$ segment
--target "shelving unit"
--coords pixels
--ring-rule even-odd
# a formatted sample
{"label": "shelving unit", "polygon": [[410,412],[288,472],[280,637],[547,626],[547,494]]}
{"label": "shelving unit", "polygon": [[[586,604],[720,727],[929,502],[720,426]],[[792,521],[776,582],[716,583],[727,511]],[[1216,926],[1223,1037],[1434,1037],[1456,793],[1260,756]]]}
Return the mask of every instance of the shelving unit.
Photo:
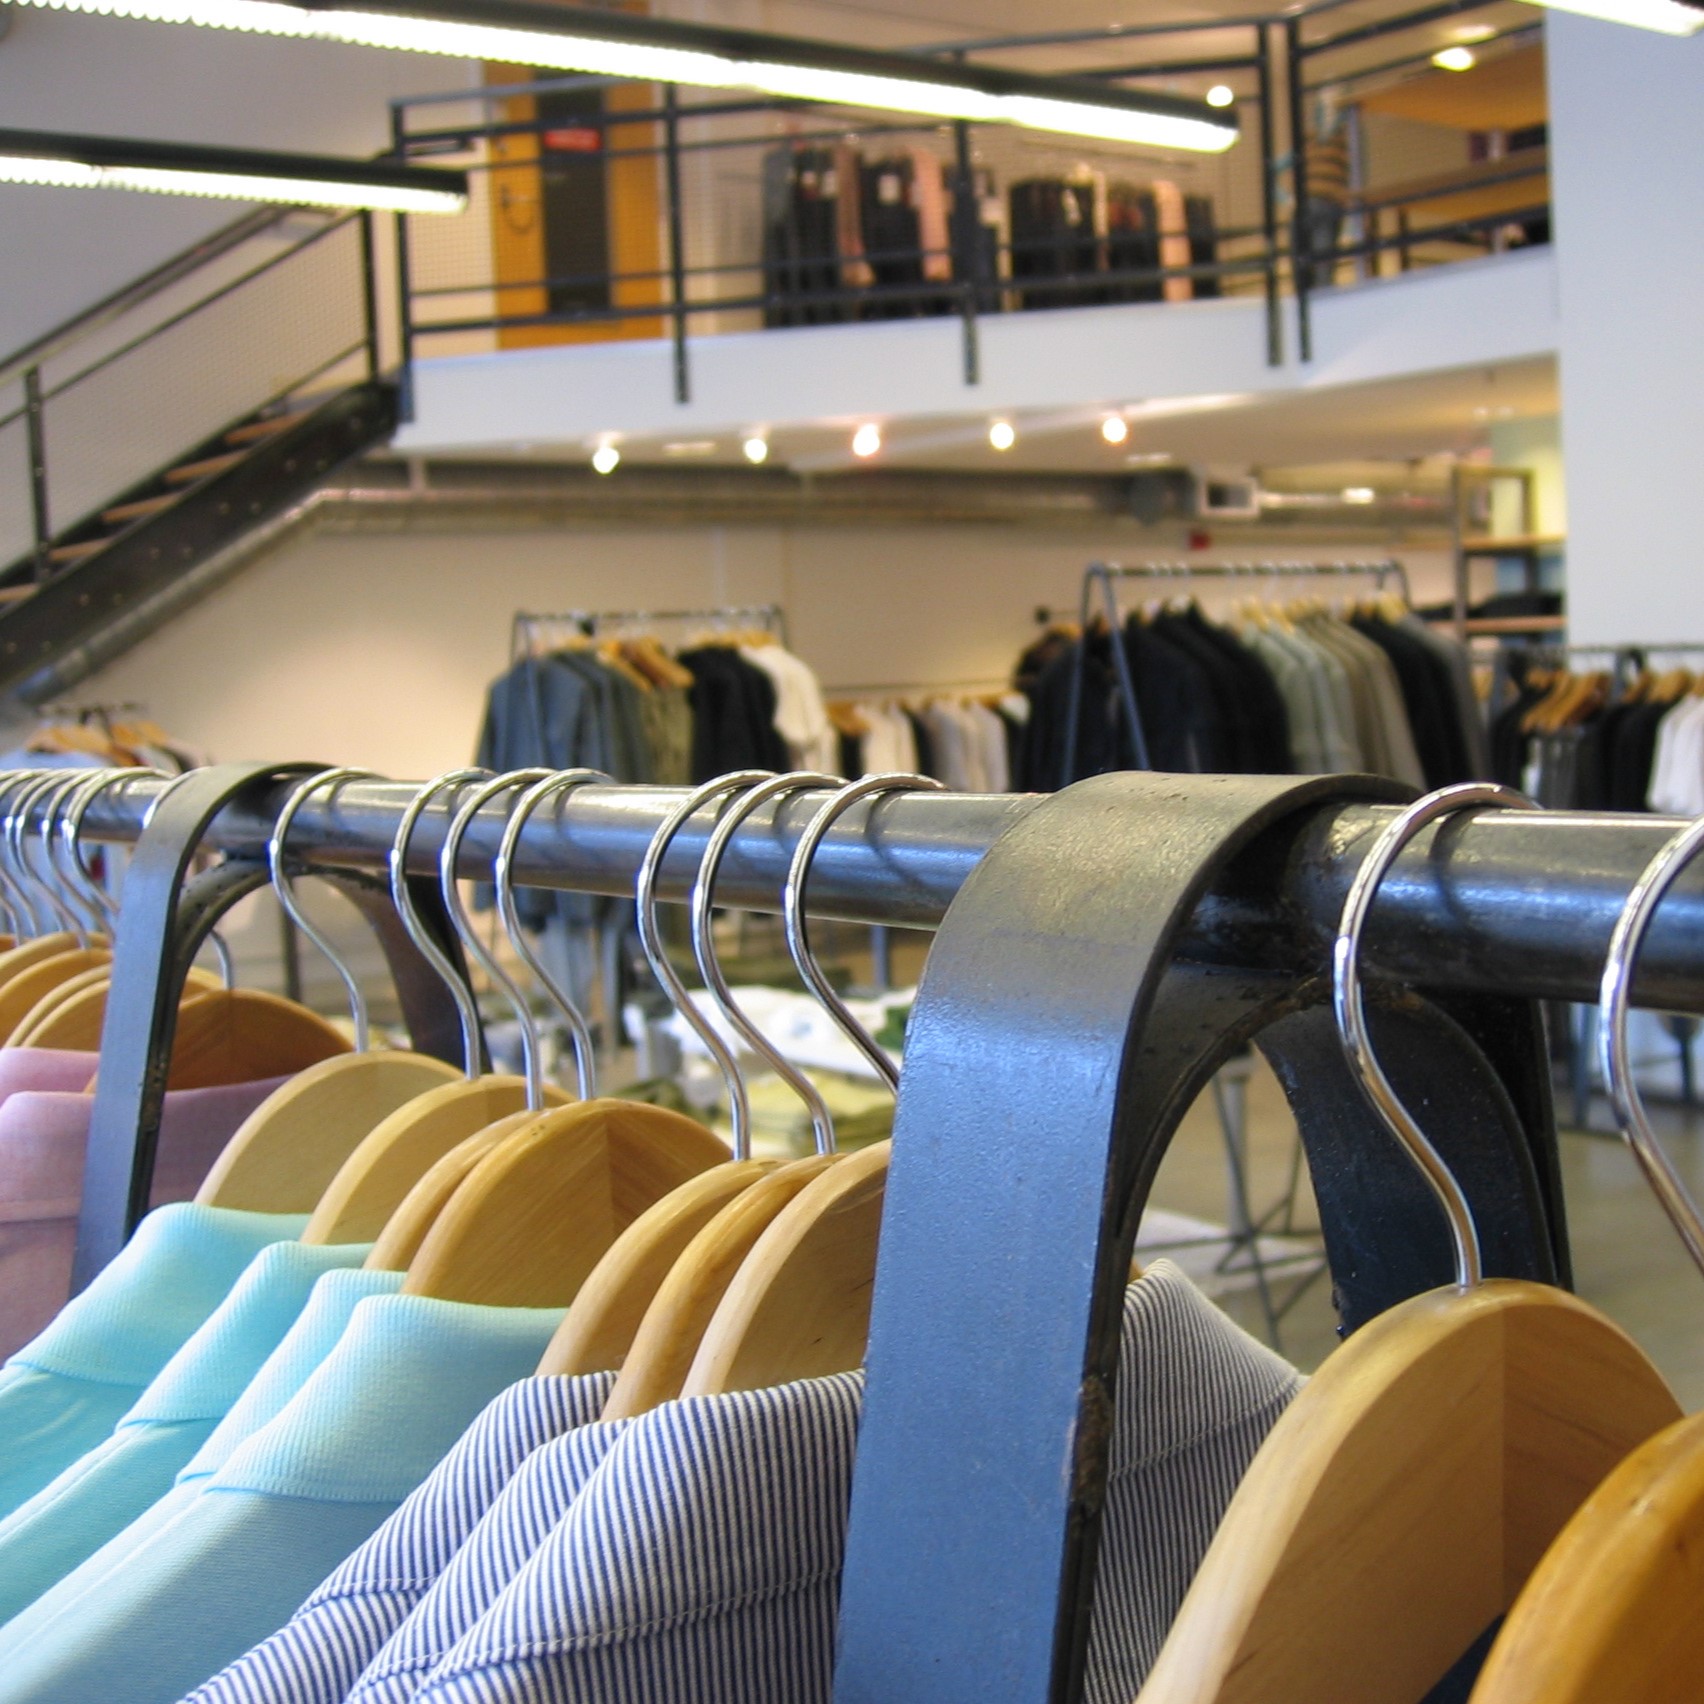
{"label": "shelving unit", "polygon": [[[1494,619],[1470,619],[1472,565],[1476,560],[1518,558],[1522,562],[1527,590],[1541,591],[1542,560],[1563,550],[1563,536],[1537,533],[1534,476],[1530,469],[1457,464],[1452,474],[1452,539],[1454,558],[1453,622],[1457,636],[1555,634],[1566,629],[1566,616],[1535,616]],[[1491,492],[1501,482],[1518,486],[1521,523],[1517,533],[1492,536],[1477,532],[1476,498]]]}

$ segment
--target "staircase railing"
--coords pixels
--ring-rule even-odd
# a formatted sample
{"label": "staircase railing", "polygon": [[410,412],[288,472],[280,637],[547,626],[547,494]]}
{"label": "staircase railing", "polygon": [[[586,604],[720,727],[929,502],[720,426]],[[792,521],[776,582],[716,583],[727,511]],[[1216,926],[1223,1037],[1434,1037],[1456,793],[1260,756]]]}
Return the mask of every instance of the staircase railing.
{"label": "staircase railing", "polygon": [[14,583],[50,577],[52,545],[239,421],[303,393],[380,376],[382,366],[377,310],[373,223],[367,212],[324,214],[302,209],[266,209],[246,216],[0,362],[0,576]]}

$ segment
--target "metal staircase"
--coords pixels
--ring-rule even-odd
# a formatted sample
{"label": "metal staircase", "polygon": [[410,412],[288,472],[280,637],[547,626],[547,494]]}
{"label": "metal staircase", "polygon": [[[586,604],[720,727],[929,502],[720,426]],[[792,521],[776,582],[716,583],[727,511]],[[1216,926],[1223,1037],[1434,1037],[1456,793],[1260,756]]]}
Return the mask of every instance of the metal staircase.
{"label": "metal staircase", "polygon": [[0,695],[28,702],[60,661],[120,625],[132,642],[148,631],[147,610],[170,605],[172,588],[239,539],[299,501],[337,467],[389,438],[398,419],[398,388],[380,356],[372,216],[273,208],[250,214],[0,364]]}

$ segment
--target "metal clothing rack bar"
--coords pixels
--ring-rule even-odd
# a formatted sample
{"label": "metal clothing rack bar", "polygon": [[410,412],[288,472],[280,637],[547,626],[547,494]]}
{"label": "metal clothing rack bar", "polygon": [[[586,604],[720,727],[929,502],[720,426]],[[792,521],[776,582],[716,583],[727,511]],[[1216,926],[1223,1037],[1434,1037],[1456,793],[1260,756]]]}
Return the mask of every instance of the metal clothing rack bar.
{"label": "metal clothing rack bar", "polygon": [[[1594,1002],[1611,932],[1635,880],[1679,824],[1674,818],[1562,812],[1486,812],[1419,837],[1382,884],[1364,950],[1372,968],[1425,986]],[[810,913],[826,920],[933,929],[994,842],[1044,804],[1043,796],[919,793],[853,806],[826,836],[811,872]],[[1182,938],[1180,951],[1192,961],[1256,970],[1327,961],[1334,924],[1368,838],[1391,817],[1393,806],[1348,804],[1322,810],[1298,841],[1280,908],[1257,905],[1234,883],[1209,889]],[[684,791],[650,786],[587,786],[530,820],[520,839],[514,871],[521,884],[629,898],[649,841]],[[354,781],[308,800],[292,823],[290,847],[303,866],[381,871],[415,783]],[[1704,941],[1704,869],[1682,876],[1651,928],[1634,991],[1640,1005],[1704,1013],[1699,944]],[[775,912],[793,848],[826,792],[805,792],[757,810],[734,838],[718,881],[718,897],[733,907]],[[82,826],[88,841],[132,843],[162,780],[140,775],[94,799]],[[284,792],[260,806],[232,805],[215,816],[203,843],[205,849],[260,856]],[[708,813],[681,830],[663,863],[658,891],[666,901],[685,900],[713,820]],[[495,804],[480,813],[462,846],[462,874],[487,880],[506,818]],[[410,871],[431,876],[449,817],[445,806],[425,811],[411,842]]]}
{"label": "metal clothing rack bar", "polygon": [[785,645],[787,638],[785,611],[779,603],[666,610],[574,610],[562,612],[517,612],[513,619],[512,656],[524,655],[536,628],[568,629],[582,637],[593,637],[610,624],[660,624],[692,621],[735,622],[759,626],[775,634]]}

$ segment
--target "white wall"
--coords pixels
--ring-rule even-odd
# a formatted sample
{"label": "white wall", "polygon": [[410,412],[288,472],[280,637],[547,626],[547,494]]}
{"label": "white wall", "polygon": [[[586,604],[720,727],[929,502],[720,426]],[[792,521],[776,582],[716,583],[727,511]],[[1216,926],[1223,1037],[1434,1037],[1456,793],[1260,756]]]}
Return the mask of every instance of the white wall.
{"label": "white wall", "polygon": [[1588,642],[1704,637],[1704,578],[1696,508],[1704,450],[1704,321],[1698,303],[1704,280],[1704,33],[1684,40],[1554,12],[1547,15],[1553,189],[1561,330],[1560,365],[1569,534],[1567,558],[1571,637]]}
{"label": "white wall", "polygon": [[[506,666],[510,618],[515,609],[670,607],[781,601],[794,645],[832,688],[999,683],[1033,633],[1036,605],[1074,611],[1081,568],[1092,559],[1176,559],[1181,541],[1175,531],[1131,525],[1098,535],[999,528],[583,528],[571,532],[310,534],[282,547],[76,690],[79,701],[140,702],[172,732],[222,760],[296,758],[369,766],[399,778],[425,777],[467,761],[474,747],[486,685]],[[1418,597],[1444,597],[1448,574],[1444,552],[1406,550]],[[1332,560],[1383,552],[1286,536],[1272,552],[1291,559],[1317,553]],[[1246,560],[1250,546],[1227,538],[1219,555]]]}
{"label": "white wall", "polygon": [[[13,127],[359,156],[371,155],[388,143],[390,97],[466,86],[476,72],[464,61],[18,7],[0,44],[0,122]],[[0,186],[0,355],[4,355],[239,215],[239,203],[127,193]]]}

